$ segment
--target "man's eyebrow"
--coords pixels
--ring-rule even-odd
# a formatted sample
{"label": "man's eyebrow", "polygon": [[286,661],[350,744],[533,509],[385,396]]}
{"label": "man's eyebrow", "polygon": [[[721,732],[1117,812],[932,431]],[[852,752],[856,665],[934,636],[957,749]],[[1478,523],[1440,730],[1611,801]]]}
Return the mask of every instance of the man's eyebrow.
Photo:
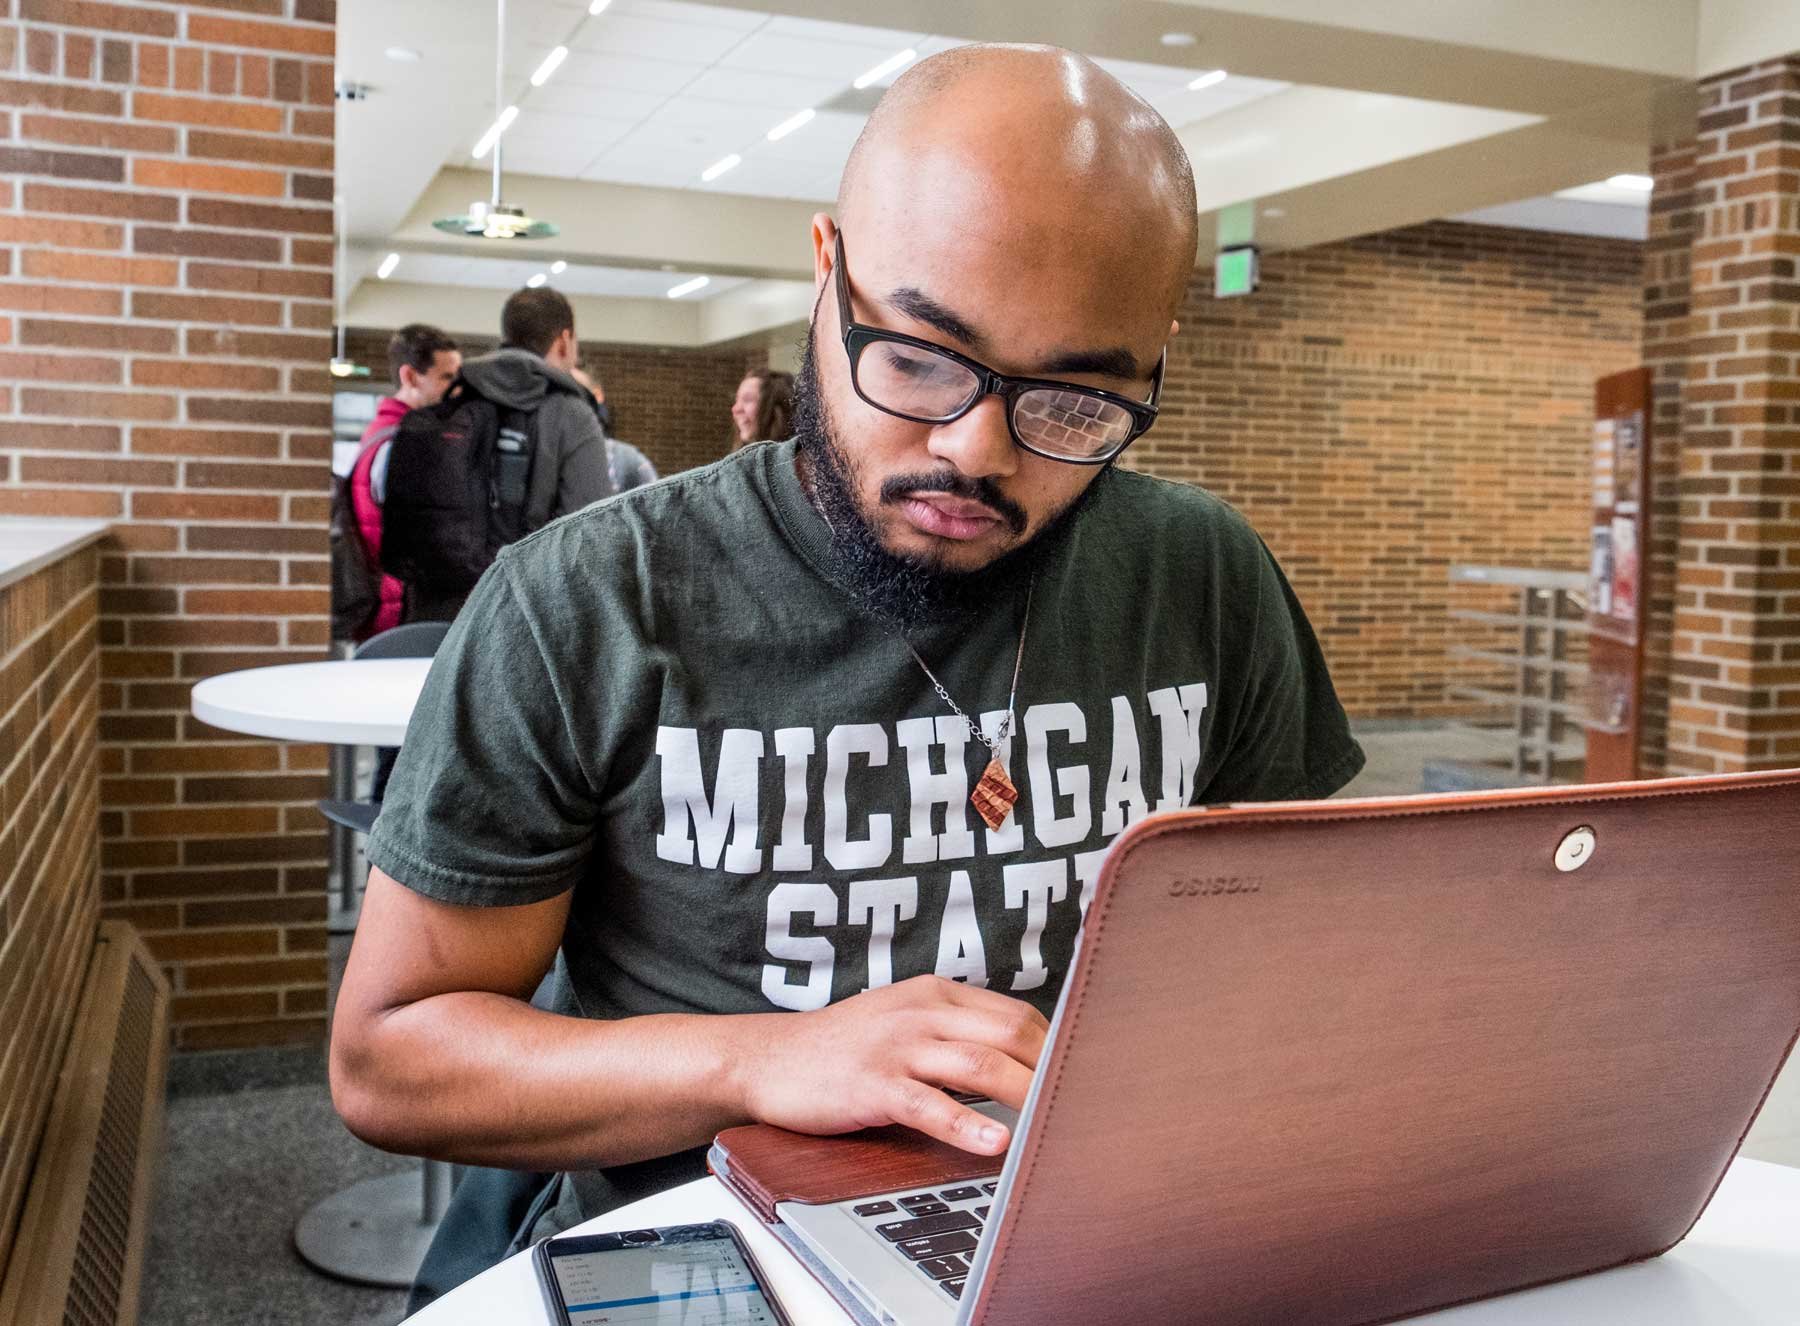
{"label": "man's eyebrow", "polygon": [[897,311],[913,319],[927,324],[968,346],[979,354],[985,352],[985,342],[979,333],[956,314],[915,287],[900,287],[891,292],[886,302]]}
{"label": "man's eyebrow", "polygon": [[[1145,376],[1131,351],[1123,347],[1110,347],[1102,349],[1065,351],[1054,355],[1034,368],[1031,376],[1053,376],[1067,374],[1090,374],[1135,382]],[[978,355],[987,353],[985,338],[959,316],[916,287],[902,287],[891,291],[886,302],[899,313],[933,327],[967,346]]]}
{"label": "man's eyebrow", "polygon": [[1147,376],[1140,369],[1132,352],[1124,347],[1111,347],[1106,349],[1066,351],[1054,355],[1037,368],[1038,374],[1048,376],[1067,374],[1089,374],[1136,382]]}

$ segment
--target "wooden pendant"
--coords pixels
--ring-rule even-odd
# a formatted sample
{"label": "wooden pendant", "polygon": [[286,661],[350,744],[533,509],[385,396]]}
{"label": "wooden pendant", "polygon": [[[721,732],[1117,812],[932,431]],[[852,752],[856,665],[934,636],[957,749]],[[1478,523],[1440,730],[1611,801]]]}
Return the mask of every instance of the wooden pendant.
{"label": "wooden pendant", "polygon": [[997,830],[1004,822],[1018,799],[1018,791],[998,757],[990,761],[971,795],[970,801],[990,830]]}

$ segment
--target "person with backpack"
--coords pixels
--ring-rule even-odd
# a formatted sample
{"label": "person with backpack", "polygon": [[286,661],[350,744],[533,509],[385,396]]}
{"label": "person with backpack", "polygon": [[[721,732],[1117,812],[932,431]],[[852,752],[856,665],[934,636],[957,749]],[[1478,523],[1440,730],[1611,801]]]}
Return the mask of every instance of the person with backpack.
{"label": "person with backpack", "polygon": [[382,570],[383,503],[389,447],[403,417],[413,409],[436,405],[446,395],[460,370],[462,358],[458,344],[441,329],[417,322],[398,329],[389,341],[388,356],[395,392],[380,400],[349,475],[334,486],[332,520],[334,638],[360,642],[401,623],[403,590],[400,580]]}
{"label": "person with backpack", "polygon": [[613,494],[606,439],[591,393],[569,374],[580,358],[572,305],[559,291],[541,287],[521,289],[508,298],[502,312],[502,347],[494,353],[463,362],[459,380],[438,405],[406,414],[394,437],[388,468],[384,528],[384,565],[406,585],[403,620],[452,620],[499,549],[560,517]]}

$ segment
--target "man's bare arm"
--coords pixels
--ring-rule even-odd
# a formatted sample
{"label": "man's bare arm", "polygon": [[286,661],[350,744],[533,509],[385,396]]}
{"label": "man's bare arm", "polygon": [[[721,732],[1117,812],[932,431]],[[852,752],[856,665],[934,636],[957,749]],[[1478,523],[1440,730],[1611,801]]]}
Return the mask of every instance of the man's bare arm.
{"label": "man's bare arm", "polygon": [[996,1154],[1006,1143],[1006,1131],[948,1097],[941,1088],[975,1091],[1021,1107],[1048,1027],[1041,1015],[1022,1001],[928,976],[867,992],[818,1012],[739,1015],[652,1015],[607,1022],[565,1017],[532,1008],[527,1001],[554,958],[568,915],[569,895],[514,908],[460,907],[429,900],[372,868],[358,930],[334,1014],[330,1069],[334,1102],[353,1133],[386,1149],[477,1164],[539,1170],[596,1168],[669,1154],[704,1143],[723,1127],[756,1120],[821,1134],[900,1122],[977,1153]]}

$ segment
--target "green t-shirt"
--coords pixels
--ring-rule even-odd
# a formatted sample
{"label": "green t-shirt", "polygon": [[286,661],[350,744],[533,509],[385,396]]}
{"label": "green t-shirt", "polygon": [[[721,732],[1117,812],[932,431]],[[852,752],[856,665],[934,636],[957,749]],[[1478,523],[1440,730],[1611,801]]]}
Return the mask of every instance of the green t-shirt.
{"label": "green t-shirt", "polygon": [[[521,905],[574,890],[563,951],[573,1009],[588,1017],[807,1009],[930,971],[1022,997],[1051,1013],[1108,843],[1145,813],[1195,804],[1327,796],[1362,766],[1310,626],[1271,555],[1237,512],[1204,491],[1125,471],[1104,472],[1073,527],[1038,567],[1008,765],[1021,797],[1007,823],[990,832],[967,799],[990,754],[940,698],[898,635],[859,609],[827,576],[829,531],[799,487],[793,443],[767,444],[581,510],[506,549],[475,590],[436,657],[366,851],[370,862],[418,893],[461,906]],[[1006,705],[1026,587],[1022,581],[975,620],[915,632],[912,642],[955,699],[992,734]]]}

